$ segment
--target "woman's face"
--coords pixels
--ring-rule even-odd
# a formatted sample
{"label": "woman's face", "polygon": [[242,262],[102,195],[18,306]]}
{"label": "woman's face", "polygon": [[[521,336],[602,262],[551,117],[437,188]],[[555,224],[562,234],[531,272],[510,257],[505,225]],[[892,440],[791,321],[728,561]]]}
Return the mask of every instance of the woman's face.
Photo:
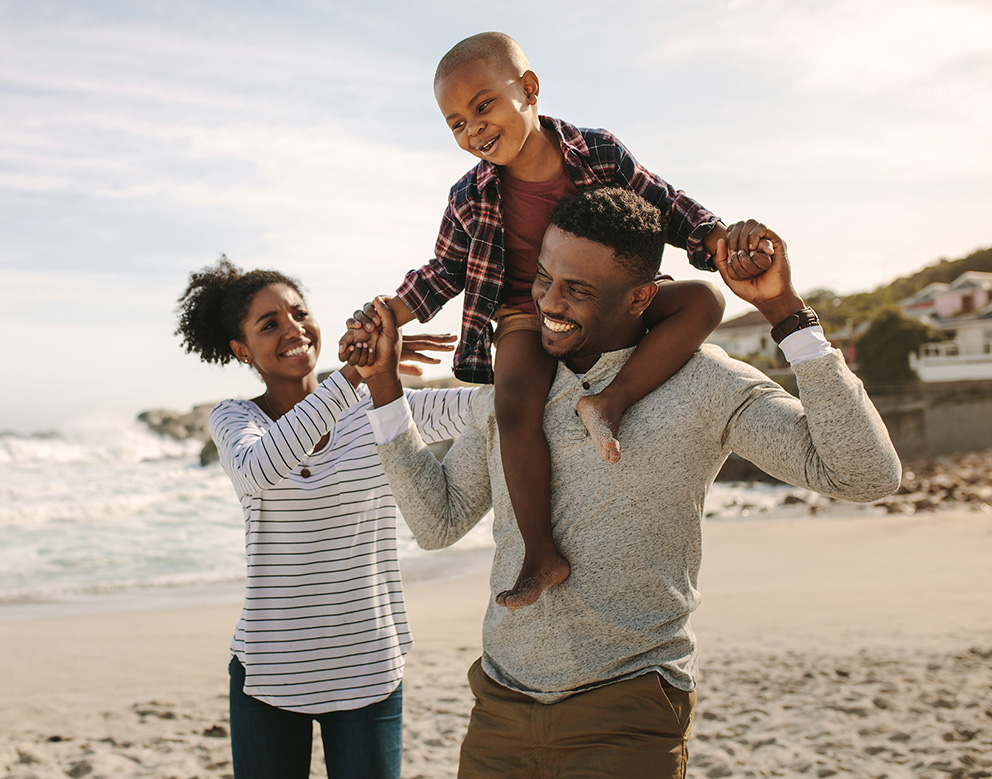
{"label": "woman's face", "polygon": [[320,349],[320,331],[316,320],[311,316],[303,298],[290,286],[283,284],[273,284],[259,290],[252,300],[242,326],[243,341],[231,341],[231,348],[242,362],[247,357],[267,383],[270,378],[293,380],[302,378],[315,371]]}

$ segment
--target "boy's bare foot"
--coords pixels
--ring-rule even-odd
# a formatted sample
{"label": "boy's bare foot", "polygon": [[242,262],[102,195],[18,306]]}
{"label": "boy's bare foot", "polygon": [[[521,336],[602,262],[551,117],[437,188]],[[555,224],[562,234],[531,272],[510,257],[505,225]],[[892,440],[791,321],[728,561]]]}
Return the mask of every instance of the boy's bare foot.
{"label": "boy's bare foot", "polygon": [[542,555],[525,554],[525,558],[516,582],[513,587],[498,594],[495,599],[497,604],[512,610],[519,609],[533,604],[545,590],[560,584],[569,576],[570,570],[569,562],[554,549],[553,551]]}
{"label": "boy's bare foot", "polygon": [[601,393],[582,397],[578,400],[576,409],[580,418],[587,429],[601,457],[608,462],[615,463],[620,460],[620,443],[618,439],[618,431],[623,409],[614,409]]}

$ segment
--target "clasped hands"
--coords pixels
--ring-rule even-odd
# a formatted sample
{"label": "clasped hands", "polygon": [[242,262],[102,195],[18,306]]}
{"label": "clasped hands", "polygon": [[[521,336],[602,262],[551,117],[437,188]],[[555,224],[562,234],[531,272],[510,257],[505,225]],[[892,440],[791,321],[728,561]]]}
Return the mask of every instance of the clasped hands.
{"label": "clasped hands", "polygon": [[440,364],[440,359],[430,356],[425,352],[451,352],[458,337],[450,334],[415,334],[403,336],[397,327],[395,318],[387,303],[388,297],[378,296],[356,312],[346,322],[347,330],[339,341],[339,359],[344,363],[355,366],[363,378],[382,372],[395,372],[406,375],[419,376],[423,374],[423,370],[419,364]]}

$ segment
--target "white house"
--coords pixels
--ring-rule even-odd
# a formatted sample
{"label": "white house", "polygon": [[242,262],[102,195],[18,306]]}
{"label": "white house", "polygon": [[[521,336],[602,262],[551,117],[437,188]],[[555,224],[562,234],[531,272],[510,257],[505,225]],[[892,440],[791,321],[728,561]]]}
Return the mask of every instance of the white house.
{"label": "white house", "polygon": [[964,273],[949,284],[934,283],[899,303],[904,314],[921,320],[945,333],[951,339],[943,342],[923,344],[918,354],[910,354],[910,365],[923,382],[947,382],[992,379],[992,273],[970,271]]}
{"label": "white house", "polygon": [[771,337],[768,322],[760,312],[754,310],[722,323],[706,338],[707,342],[720,346],[731,356],[742,358],[758,355],[765,356],[775,361],[781,359],[777,345]]}

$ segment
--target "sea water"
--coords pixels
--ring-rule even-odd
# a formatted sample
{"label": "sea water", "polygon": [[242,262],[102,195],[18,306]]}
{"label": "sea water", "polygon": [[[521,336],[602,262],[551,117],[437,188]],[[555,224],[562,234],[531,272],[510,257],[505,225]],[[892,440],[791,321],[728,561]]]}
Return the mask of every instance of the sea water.
{"label": "sea water", "polygon": [[[140,422],[94,424],[36,435],[0,434],[0,606],[53,602],[72,602],[106,596],[230,585],[232,591],[243,582],[245,570],[241,508],[231,484],[219,464],[199,465],[200,442],[181,442],[155,434]],[[405,578],[442,578],[488,557],[492,550],[491,515],[476,528],[450,550],[429,553],[420,549],[402,521],[398,529],[399,554]],[[762,515],[781,503],[783,492],[792,488],[716,483],[705,506],[709,515],[733,520]]]}

